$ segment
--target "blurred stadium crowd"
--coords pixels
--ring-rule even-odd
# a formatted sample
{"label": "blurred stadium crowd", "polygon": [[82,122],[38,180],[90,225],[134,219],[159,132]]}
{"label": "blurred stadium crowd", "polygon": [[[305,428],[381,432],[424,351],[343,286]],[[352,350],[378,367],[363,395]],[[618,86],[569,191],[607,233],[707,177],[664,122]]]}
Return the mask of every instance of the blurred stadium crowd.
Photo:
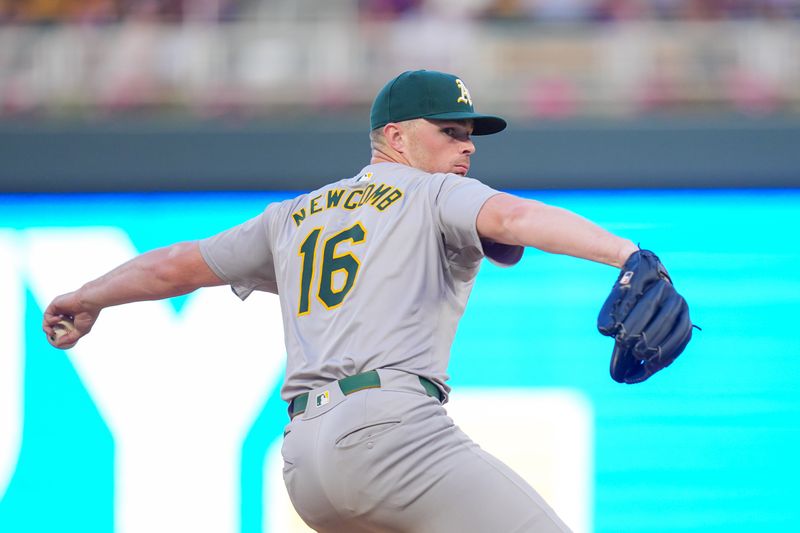
{"label": "blurred stadium crowd", "polygon": [[202,115],[234,114],[267,116],[284,113],[317,113],[321,110],[362,111],[382,82],[404,69],[433,68],[457,72],[467,81],[481,108],[523,117],[556,118],[655,113],[731,112],[755,115],[800,114],[800,0],[331,0],[324,2],[313,0],[0,0],[0,116],[148,112]]}
{"label": "blurred stadium crowd", "polygon": [[[468,16],[480,19],[504,19],[546,22],[571,21],[609,22],[639,19],[666,20],[687,20],[800,19],[800,0],[464,0],[358,0],[355,4],[360,17],[371,20],[391,20],[437,10],[466,12]],[[69,22],[108,23],[120,22],[132,17],[146,18],[164,21],[181,21],[188,18],[223,21],[243,20],[262,11],[259,0],[0,0],[0,21],[6,24],[48,24]]]}

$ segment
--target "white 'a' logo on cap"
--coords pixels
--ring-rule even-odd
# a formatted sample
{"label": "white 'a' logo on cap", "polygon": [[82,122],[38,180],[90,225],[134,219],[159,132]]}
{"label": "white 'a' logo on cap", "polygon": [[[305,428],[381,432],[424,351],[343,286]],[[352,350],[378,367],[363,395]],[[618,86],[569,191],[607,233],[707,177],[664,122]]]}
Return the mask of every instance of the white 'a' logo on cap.
{"label": "white 'a' logo on cap", "polygon": [[457,103],[465,103],[471,106],[473,105],[472,101],[471,96],[467,88],[464,84],[461,79],[455,79],[456,84],[461,92],[461,96],[457,99]]}

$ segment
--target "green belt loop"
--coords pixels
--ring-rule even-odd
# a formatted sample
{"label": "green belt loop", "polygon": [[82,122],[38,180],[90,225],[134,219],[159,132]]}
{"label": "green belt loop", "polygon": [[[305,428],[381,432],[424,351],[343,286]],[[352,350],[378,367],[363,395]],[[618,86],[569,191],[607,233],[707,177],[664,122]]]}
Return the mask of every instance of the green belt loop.
{"label": "green belt loop", "polygon": [[292,418],[298,414],[303,413],[306,409],[308,401],[309,393],[303,393],[295,398],[289,405],[290,417]]}
{"label": "green belt loop", "polygon": [[419,380],[429,396],[437,398],[441,403],[442,399],[442,394],[440,390],[434,383],[427,379],[419,375]]}

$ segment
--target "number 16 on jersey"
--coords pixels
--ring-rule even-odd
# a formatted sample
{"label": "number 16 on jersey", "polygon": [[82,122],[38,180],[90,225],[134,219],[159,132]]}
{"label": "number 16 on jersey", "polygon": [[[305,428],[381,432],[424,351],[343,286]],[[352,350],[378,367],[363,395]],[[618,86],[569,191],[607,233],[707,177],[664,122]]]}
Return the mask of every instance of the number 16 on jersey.
{"label": "number 16 on jersey", "polygon": [[[317,247],[325,227],[314,228],[306,237],[300,246],[298,253],[301,259],[300,287],[298,317],[310,313],[310,294],[316,271],[317,284],[316,297],[325,308],[329,310],[340,306],[355,284],[361,261],[351,252],[337,254],[336,248],[340,243],[349,241],[354,245],[364,243],[366,238],[366,230],[360,222],[356,222],[353,226],[338,232],[327,238]],[[343,277],[345,282],[337,284],[338,288],[334,286],[334,279]]]}

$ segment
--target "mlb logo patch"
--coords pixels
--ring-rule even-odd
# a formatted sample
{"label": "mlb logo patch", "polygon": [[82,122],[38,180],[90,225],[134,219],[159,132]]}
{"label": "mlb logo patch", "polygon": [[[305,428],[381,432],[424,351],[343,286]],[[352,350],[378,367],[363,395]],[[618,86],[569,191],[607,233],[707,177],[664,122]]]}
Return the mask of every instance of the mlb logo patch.
{"label": "mlb logo patch", "polygon": [[330,399],[329,390],[328,392],[327,390],[317,395],[316,396],[316,406],[319,407],[323,406],[329,403]]}

